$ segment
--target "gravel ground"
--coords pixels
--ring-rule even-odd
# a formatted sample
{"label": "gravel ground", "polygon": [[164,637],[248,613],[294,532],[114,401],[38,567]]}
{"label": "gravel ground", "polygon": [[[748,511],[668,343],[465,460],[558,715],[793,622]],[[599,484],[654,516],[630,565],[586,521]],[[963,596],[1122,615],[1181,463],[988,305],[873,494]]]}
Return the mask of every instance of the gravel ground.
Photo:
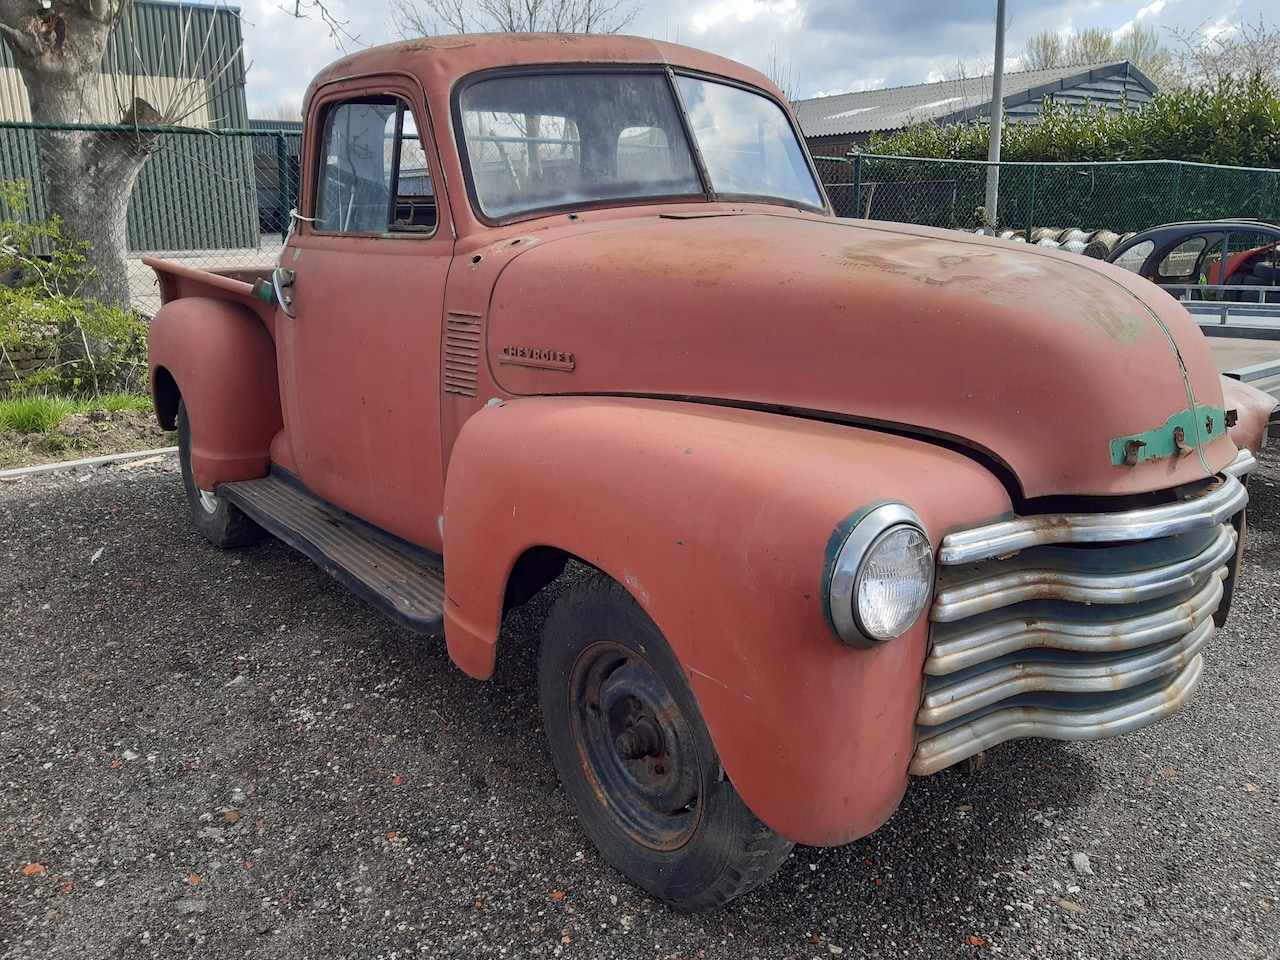
{"label": "gravel ground", "polygon": [[208,548],[189,525],[174,457],[0,482],[0,949],[5,957],[365,958],[550,956],[612,958],[944,957],[996,953],[1011,957],[1280,958],[1280,671],[1276,631],[1280,591],[1280,450],[1271,451],[1253,481],[1249,548],[1232,622],[1213,640],[1203,686],[1185,711],[1153,728],[1097,745],[1020,741],[992,752],[986,766],[916,781],[892,821],[868,839],[837,849],[799,848],[767,885],[717,913],[682,917],[647,899],[596,856],[559,789],[539,727],[533,638],[548,605],[544,596],[511,616],[498,678],[478,684],[451,666],[440,640],[417,638],[371,612],[300,556],[274,542],[230,554]]}

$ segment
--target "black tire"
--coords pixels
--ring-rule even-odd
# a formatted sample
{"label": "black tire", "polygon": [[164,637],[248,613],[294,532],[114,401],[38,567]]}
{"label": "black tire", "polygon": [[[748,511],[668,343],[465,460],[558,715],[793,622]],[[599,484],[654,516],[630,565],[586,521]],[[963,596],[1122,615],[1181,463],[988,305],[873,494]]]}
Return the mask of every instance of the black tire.
{"label": "black tire", "polygon": [[202,535],[214,546],[227,549],[245,546],[259,540],[263,535],[262,528],[231,503],[207,491],[202,491],[196,486],[191,467],[191,431],[184,401],[179,400],[177,416],[178,450],[184,487],[192,519]]}
{"label": "black tire", "polygon": [[539,664],[540,699],[545,728],[558,775],[592,841],[606,859],[643,889],[680,911],[710,910],[752,889],[772,875],[794,845],[765,826],[745,805],[731,782],[725,777],[686,675],[657,627],[623,586],[599,573],[571,588],[556,602],[543,628]]}

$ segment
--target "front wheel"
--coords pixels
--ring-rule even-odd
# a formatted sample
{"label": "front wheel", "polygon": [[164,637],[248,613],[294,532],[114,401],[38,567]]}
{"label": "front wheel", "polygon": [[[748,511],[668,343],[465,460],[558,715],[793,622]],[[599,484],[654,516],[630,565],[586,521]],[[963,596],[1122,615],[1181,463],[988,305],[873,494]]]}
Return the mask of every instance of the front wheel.
{"label": "front wheel", "polygon": [[222,548],[231,548],[248,545],[261,538],[263,530],[235,506],[212,492],[199,489],[196,484],[191,465],[191,429],[184,401],[179,400],[177,416],[178,452],[185,493],[193,521],[203,536],[213,545]]}
{"label": "front wheel", "polygon": [[600,573],[570,589],[554,606],[543,629],[539,666],[540,697],[545,727],[558,774],[589,836],[605,858],[642,888],[682,911],[704,910],[723,904],[759,885],[775,871],[793,846],[757,819],[725,777],[685,673],[657,627],[621,585]]}

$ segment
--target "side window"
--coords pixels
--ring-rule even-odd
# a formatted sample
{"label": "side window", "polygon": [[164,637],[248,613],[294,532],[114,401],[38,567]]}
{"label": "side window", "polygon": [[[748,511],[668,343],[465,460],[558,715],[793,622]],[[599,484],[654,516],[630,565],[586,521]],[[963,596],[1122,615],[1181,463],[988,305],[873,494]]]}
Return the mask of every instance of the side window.
{"label": "side window", "polygon": [[1194,236],[1181,242],[1166,254],[1158,268],[1158,276],[1165,280],[1184,280],[1193,277],[1202,253],[1209,244],[1204,236]]}
{"label": "side window", "polygon": [[1136,273],[1140,272],[1147,259],[1154,249],[1154,241],[1146,240],[1138,243],[1121,254],[1113,263],[1130,271]]}
{"label": "side window", "polygon": [[[1224,277],[1220,282],[1231,287],[1270,287],[1280,286],[1280,248],[1274,235],[1233,231],[1228,235]],[[1257,291],[1229,290],[1224,292],[1225,299],[1258,302],[1275,302],[1280,299],[1280,295],[1273,291]]]}
{"label": "side window", "polygon": [[315,225],[318,231],[348,233],[433,232],[436,224],[436,208],[425,154],[415,121],[405,101],[392,97],[374,97],[345,102],[331,107],[325,118]]}
{"label": "side window", "polygon": [[1245,232],[1231,232],[1228,239],[1228,274],[1231,278],[1237,273],[1246,273],[1255,272],[1258,267],[1263,268],[1263,272],[1269,274],[1273,273],[1280,258],[1277,249],[1277,241],[1273,235]]}
{"label": "side window", "polygon": [[393,194],[395,202],[393,228],[398,231],[433,232],[437,221],[437,209],[424,146],[412,114],[405,110],[400,113],[400,129],[393,140],[398,147],[391,160],[395,174]]}

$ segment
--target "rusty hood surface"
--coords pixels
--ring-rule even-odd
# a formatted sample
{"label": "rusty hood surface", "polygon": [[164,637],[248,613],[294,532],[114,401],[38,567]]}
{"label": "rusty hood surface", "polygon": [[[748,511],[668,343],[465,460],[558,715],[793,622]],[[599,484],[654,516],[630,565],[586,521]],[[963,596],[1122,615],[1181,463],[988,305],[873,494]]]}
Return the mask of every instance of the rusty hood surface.
{"label": "rusty hood surface", "polygon": [[1002,241],[925,228],[862,224],[817,216],[709,211],[559,228],[540,234],[497,275],[488,318],[488,354],[494,380],[510,394],[599,393],[702,398],[882,424],[962,443],[1008,466],[1026,498],[1066,494],[1116,495],[1165,488],[1213,475],[1231,462],[1236,450],[1225,431],[1222,390],[1204,338],[1183,308],[1153,285],[1107,264]]}

